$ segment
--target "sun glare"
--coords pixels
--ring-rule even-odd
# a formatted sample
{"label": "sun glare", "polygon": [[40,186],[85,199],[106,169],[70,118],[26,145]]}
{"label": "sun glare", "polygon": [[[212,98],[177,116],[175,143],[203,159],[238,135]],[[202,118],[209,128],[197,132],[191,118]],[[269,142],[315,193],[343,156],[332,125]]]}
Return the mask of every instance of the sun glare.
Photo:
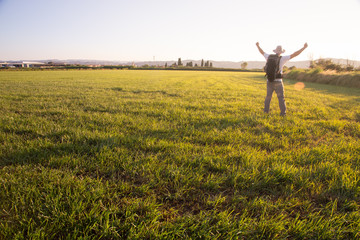
{"label": "sun glare", "polygon": [[302,82],[298,82],[294,85],[294,89],[300,91],[304,89],[305,88],[305,84]]}

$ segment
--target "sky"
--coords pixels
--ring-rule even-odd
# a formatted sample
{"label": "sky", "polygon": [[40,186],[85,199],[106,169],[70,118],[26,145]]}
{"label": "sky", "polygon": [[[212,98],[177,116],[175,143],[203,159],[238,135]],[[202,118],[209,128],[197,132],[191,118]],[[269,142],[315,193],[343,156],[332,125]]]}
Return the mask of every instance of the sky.
{"label": "sky", "polygon": [[270,53],[278,45],[282,45],[288,55],[302,48],[305,42],[310,46],[296,59],[297,61],[331,57],[355,60],[360,60],[360,0],[218,0],[69,0],[54,1],[46,0],[0,0],[0,60],[5,60],[82,59],[122,61],[165,61],[181,59],[224,61],[251,61],[264,60],[257,50],[255,43],[259,42],[264,51]]}

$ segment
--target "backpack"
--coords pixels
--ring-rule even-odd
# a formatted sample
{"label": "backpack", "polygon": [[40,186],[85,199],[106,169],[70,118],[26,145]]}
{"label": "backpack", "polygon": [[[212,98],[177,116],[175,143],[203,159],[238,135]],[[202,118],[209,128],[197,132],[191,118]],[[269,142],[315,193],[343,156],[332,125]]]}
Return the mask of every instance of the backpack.
{"label": "backpack", "polygon": [[280,72],[279,63],[280,65],[281,56],[279,56],[275,54],[271,55],[270,54],[265,65],[264,69],[266,73],[265,77],[267,77],[268,81],[272,82],[276,79],[278,78],[282,78],[282,74]]}

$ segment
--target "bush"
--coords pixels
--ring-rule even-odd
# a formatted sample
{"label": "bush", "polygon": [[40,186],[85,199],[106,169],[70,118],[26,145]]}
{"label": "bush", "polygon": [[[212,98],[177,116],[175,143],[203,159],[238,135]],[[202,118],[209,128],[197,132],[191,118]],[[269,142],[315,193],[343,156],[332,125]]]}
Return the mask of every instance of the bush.
{"label": "bush", "polygon": [[312,69],[308,72],[311,74],[317,74],[323,72],[323,69],[319,67],[317,67]]}
{"label": "bush", "polygon": [[319,66],[318,68],[314,68],[306,71],[297,69],[291,71],[286,74],[284,78],[292,79],[297,81],[310,82],[340,86],[360,88],[360,72],[355,72],[350,74],[348,73],[337,73],[334,71],[324,71]]}
{"label": "bush", "polygon": [[329,70],[333,70],[337,72],[352,71],[354,71],[354,67],[350,65],[345,66],[343,67],[342,65],[334,63],[331,59],[319,59],[315,61],[313,61],[311,62],[310,67],[312,69],[316,68],[317,70],[318,68],[326,71]]}
{"label": "bush", "polygon": [[292,70],[284,75],[287,76],[285,77],[292,79],[297,79],[302,72],[304,72],[304,70],[300,69],[298,69],[294,68],[296,69]]}

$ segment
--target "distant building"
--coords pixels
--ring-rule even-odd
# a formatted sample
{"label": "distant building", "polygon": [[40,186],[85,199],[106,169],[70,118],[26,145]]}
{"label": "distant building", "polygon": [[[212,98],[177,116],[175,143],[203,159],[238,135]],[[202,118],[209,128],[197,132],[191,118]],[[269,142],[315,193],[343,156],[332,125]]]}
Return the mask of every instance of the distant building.
{"label": "distant building", "polygon": [[35,62],[21,61],[15,62],[17,61],[12,61],[10,62],[4,62],[0,63],[1,68],[2,67],[6,67],[21,68],[40,67],[45,64],[41,62]]}

